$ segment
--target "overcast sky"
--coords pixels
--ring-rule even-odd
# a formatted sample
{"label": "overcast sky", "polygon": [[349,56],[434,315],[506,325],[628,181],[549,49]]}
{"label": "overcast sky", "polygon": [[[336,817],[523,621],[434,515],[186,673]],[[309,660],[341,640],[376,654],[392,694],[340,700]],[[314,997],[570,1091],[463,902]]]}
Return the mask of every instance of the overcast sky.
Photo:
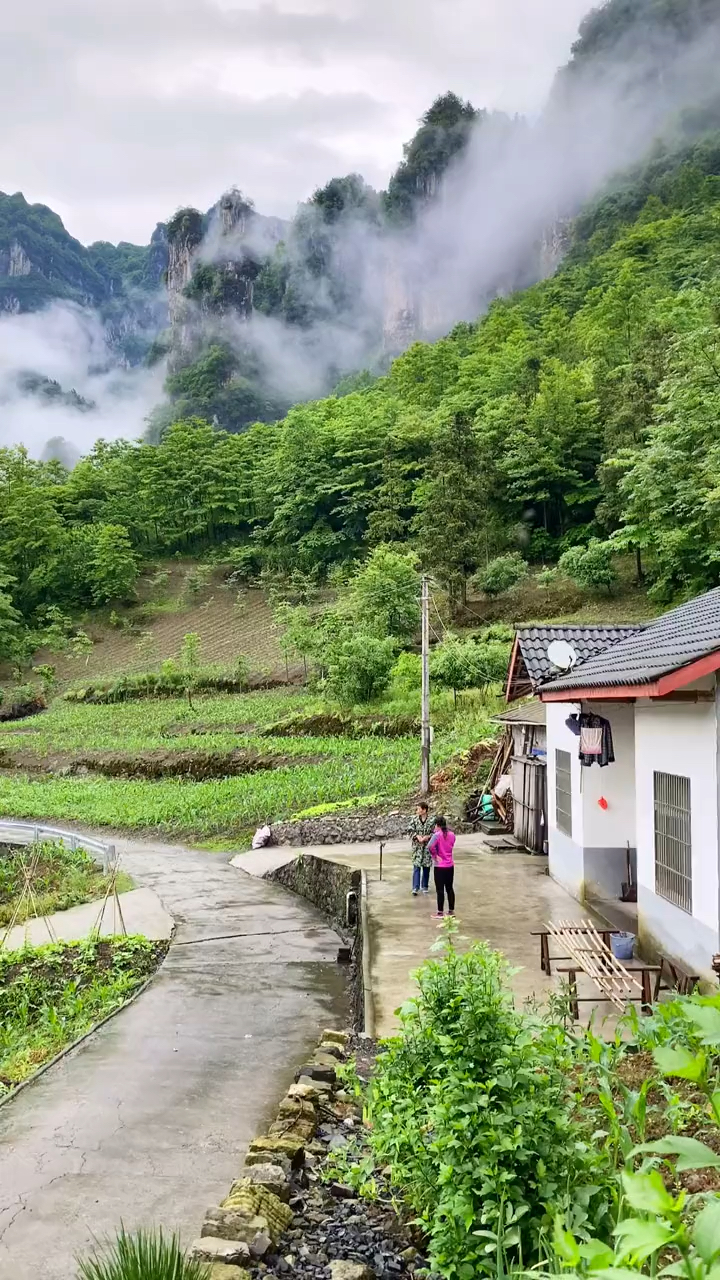
{"label": "overcast sky", "polygon": [[375,187],[385,184],[422,112],[439,93],[451,88],[478,106],[530,113],[539,110],[557,66],[566,59],[580,20],[593,0],[17,0],[3,4],[0,19],[0,188],[52,206],[77,238],[146,241],[155,225],[184,203],[206,208],[229,186],[238,185],[263,213],[286,216],[320,184],[337,175],[359,170]]}

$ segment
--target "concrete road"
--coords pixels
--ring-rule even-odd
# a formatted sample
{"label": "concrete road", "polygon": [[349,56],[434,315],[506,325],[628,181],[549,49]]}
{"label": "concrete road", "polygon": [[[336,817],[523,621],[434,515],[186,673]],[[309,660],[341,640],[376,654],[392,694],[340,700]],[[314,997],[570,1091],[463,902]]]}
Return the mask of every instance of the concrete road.
{"label": "concrete road", "polygon": [[41,946],[55,940],[70,942],[82,940],[97,931],[105,937],[122,932],[122,921],[128,934],[140,934],[152,940],[168,940],[172,935],[173,917],[166,911],[157,895],[149,888],[139,888],[118,894],[118,898],[100,899],[43,917],[34,917],[12,928],[0,937],[0,946],[6,950],[20,949],[25,945]]}
{"label": "concrete road", "polygon": [[0,1110],[0,1280],[73,1280],[75,1256],[123,1222],[128,1229],[153,1222],[180,1231],[186,1241],[198,1234],[205,1208],[219,1201],[240,1169],[243,1148],[271,1115],[295,1068],[325,1025],[343,1024],[348,1016],[344,976],[335,963],[337,939],[311,907],[272,884],[251,878],[227,865],[227,855],[215,856],[177,847],[119,841],[125,870],[155,891],[178,924],[174,944],[155,981],[139,1000]]}

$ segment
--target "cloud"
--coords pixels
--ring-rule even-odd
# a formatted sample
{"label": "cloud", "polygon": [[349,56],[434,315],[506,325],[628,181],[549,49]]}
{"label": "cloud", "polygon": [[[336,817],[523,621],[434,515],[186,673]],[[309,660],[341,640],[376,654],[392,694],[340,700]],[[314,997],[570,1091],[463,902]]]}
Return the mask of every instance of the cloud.
{"label": "cloud", "polygon": [[252,196],[261,211],[286,216],[318,185],[339,174],[359,170],[375,185],[385,183],[420,115],[436,95],[451,87],[482,106],[533,112],[539,109],[557,65],[564,60],[588,0],[397,0],[197,0],[62,0],[28,0],[22,5],[6,6],[0,23],[0,110],[5,123],[0,143],[0,186],[48,203],[62,214],[71,232],[86,241],[97,238],[146,240],[155,222],[183,203],[207,207],[222,190],[235,183]]}
{"label": "cloud", "polygon": [[[143,431],[147,414],[160,397],[165,370],[159,366],[153,370],[118,368],[109,352],[102,323],[94,311],[58,302],[41,312],[0,316],[0,447],[23,443],[34,456],[39,456],[48,440],[59,436],[71,441],[82,451],[87,451],[97,439],[137,438]],[[59,398],[52,400],[27,392],[24,377],[32,373],[56,381],[65,393],[74,390],[92,406],[82,411]]]}

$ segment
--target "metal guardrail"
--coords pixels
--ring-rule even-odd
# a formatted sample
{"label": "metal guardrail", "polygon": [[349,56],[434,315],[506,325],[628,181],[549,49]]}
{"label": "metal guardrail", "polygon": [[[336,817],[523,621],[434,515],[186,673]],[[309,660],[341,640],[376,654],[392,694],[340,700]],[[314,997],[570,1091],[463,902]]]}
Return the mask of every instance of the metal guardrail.
{"label": "metal guardrail", "polygon": [[116,863],[116,845],[39,824],[15,822],[11,820],[0,820],[0,844],[31,844],[39,841],[50,840],[58,842],[73,850],[79,848],[86,850],[102,868],[106,874]]}

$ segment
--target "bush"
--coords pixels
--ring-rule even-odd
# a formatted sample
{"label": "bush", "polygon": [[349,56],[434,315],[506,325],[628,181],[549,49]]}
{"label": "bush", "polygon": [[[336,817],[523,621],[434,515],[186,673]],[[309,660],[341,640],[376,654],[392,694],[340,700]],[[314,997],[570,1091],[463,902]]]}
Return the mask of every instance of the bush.
{"label": "bush", "polygon": [[350,706],[359,703],[371,702],[387,689],[390,682],[396,648],[392,639],[380,639],[364,632],[357,632],[350,637],[340,641],[329,660],[328,675],[328,689],[342,704]]}
{"label": "bush", "polygon": [[496,596],[510,589],[526,577],[530,571],[528,565],[519,552],[512,552],[495,558],[489,562],[485,570],[478,572],[473,579],[473,585],[489,596]]}
{"label": "bush", "polygon": [[558,564],[558,570],[580,587],[593,590],[604,586],[610,592],[617,579],[613,563],[613,548],[609,542],[602,542],[598,539],[592,539],[585,548],[577,546],[568,549],[561,557]]}
{"label": "bush", "polygon": [[392,669],[392,677],[393,683],[398,692],[405,695],[417,692],[421,689],[422,679],[422,662],[419,654],[404,651],[398,657]]}
{"label": "bush", "polygon": [[498,1275],[498,1259],[531,1266],[539,1260],[556,1212],[564,1216],[575,1207],[589,1232],[609,1225],[611,1165],[574,1110],[568,1088],[573,1063],[571,1038],[560,1027],[516,1011],[509,993],[510,972],[504,958],[480,942],[460,956],[450,941],[446,957],[426,961],[416,973],[420,994],[401,1009],[402,1035],[380,1054],[369,1093],[370,1142],[378,1164],[390,1167],[392,1183],[400,1189],[429,1239],[431,1269],[452,1280]]}

